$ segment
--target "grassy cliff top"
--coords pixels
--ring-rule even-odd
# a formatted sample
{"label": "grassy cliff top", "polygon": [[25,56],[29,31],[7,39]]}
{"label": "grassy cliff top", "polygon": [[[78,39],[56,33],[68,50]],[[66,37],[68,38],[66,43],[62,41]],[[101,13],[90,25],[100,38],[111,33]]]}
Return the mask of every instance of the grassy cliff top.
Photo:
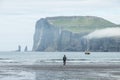
{"label": "grassy cliff top", "polygon": [[66,16],[68,17],[64,16],[61,16],[57,17],[48,17],[46,18],[50,24],[51,24],[55,26],[61,28],[65,30],[67,30],[78,33],[79,31],[79,33],[82,32],[89,32],[97,29],[101,29],[109,27],[113,27],[117,26],[117,25],[111,22],[99,17],[91,16]]}

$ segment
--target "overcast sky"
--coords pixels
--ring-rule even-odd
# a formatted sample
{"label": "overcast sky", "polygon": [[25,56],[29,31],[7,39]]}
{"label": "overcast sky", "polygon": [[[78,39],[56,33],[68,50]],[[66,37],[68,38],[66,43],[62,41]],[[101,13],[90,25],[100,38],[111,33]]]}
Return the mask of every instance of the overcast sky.
{"label": "overcast sky", "polygon": [[33,42],[33,38],[35,27],[35,22],[41,18],[53,16],[95,16],[102,17],[114,23],[119,24],[120,24],[120,0],[0,0],[0,51],[7,51],[16,50],[19,44],[20,45],[22,46],[22,49],[27,45],[30,51],[32,48]]}

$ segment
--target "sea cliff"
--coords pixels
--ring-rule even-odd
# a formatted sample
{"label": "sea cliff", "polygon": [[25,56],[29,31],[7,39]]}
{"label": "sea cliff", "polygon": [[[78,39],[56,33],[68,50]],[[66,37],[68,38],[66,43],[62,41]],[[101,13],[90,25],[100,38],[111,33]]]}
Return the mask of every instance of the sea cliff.
{"label": "sea cliff", "polygon": [[120,47],[116,44],[120,44],[120,40],[119,36],[117,37],[106,37],[98,39],[91,39],[90,38],[89,43],[87,43],[88,38],[83,37],[91,33],[96,30],[114,27],[119,27],[119,26],[111,22],[99,17],[91,16],[71,16],[69,17],[61,16],[59,17],[51,17],[43,18],[37,21],[36,24],[34,38],[33,51],[85,51],[87,49],[87,45],[89,44],[89,49],[92,51],[120,51]]}

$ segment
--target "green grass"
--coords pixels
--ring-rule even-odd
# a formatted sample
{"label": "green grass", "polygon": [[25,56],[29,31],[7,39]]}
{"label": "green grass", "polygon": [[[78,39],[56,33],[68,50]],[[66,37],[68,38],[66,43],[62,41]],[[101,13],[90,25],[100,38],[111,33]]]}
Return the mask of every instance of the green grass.
{"label": "green grass", "polygon": [[66,30],[78,33],[79,31],[79,33],[82,32],[88,32],[92,31],[96,29],[100,29],[110,27],[116,26],[117,25],[113,23],[106,20],[102,18],[91,16],[73,16],[69,17],[55,17],[47,18],[48,22],[49,22],[53,25],[55,26],[63,29]]}

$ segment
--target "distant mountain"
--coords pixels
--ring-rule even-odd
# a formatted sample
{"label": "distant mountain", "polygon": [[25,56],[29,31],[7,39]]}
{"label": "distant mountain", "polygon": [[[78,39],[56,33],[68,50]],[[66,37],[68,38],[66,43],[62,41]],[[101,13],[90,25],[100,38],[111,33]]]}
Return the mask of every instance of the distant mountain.
{"label": "distant mountain", "polygon": [[[33,51],[85,51],[87,43],[86,44],[86,39],[84,38],[83,37],[96,30],[108,28],[111,28],[120,27],[120,26],[113,23],[102,18],[93,16],[64,16],[61,16],[57,17],[51,17],[43,18],[37,21],[36,26],[34,37]],[[90,40],[92,44],[91,49],[90,47],[91,51],[108,51],[111,49],[108,50],[108,46],[106,46],[105,41],[109,41],[109,39],[105,39],[106,38],[102,39],[95,39],[94,43],[93,40],[92,39]],[[97,41],[97,43],[101,42],[102,45],[99,45],[95,44]],[[114,40],[112,44],[116,43]],[[95,50],[95,48],[94,47],[99,47]],[[102,41],[104,41],[104,44],[102,44]],[[119,43],[119,39],[117,39],[118,41]],[[116,50],[119,51],[119,49]],[[101,47],[103,48],[98,48]],[[113,45],[112,47],[114,47]],[[104,49],[105,46],[105,50]],[[93,45],[94,44],[96,45]]]}

